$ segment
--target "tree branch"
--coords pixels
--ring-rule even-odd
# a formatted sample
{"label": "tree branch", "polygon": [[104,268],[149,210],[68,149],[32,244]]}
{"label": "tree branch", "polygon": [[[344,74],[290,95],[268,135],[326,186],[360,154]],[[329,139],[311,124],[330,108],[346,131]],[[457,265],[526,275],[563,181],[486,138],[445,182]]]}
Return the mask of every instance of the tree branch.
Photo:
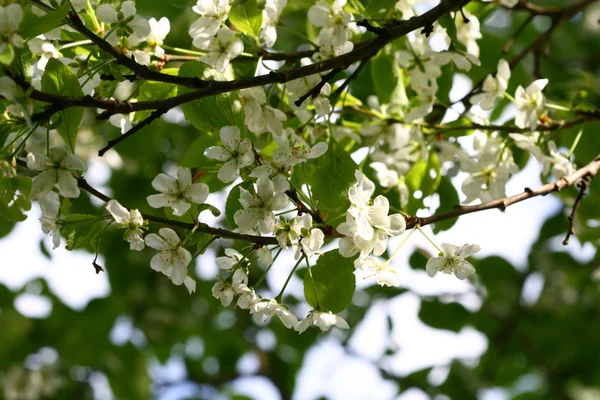
{"label": "tree branch", "polygon": [[576,234],[574,225],[576,212],[578,211],[580,204],[587,191],[593,177],[591,174],[587,174],[579,181],[577,185],[580,189],[577,197],[573,206],[572,211],[568,218],[569,224],[569,228],[566,236],[563,242],[563,245],[568,245],[570,236]]}
{"label": "tree branch", "polygon": [[476,212],[493,209],[499,209],[503,211],[510,205],[538,196],[542,196],[553,192],[560,191],[571,186],[582,179],[590,179],[594,177],[600,169],[600,154],[595,159],[584,167],[567,176],[563,177],[557,181],[547,184],[535,189],[525,188],[524,192],[513,196],[495,200],[477,205],[456,205],[453,210],[423,218],[413,216],[408,219],[407,226],[407,230],[416,226],[423,226],[450,219]]}
{"label": "tree branch", "polygon": [[101,157],[110,149],[122,141],[126,139],[140,130],[144,127],[149,125],[155,120],[161,117],[167,110],[160,109],[153,112],[146,118],[135,126],[130,129],[126,132],[115,139],[109,141],[105,147],[98,151],[98,156]]}
{"label": "tree branch", "polygon": [[[425,13],[405,21],[399,21],[387,28],[389,35],[382,35],[357,45],[354,50],[337,57],[281,72],[272,72],[268,74],[231,81],[211,81],[203,82],[204,86],[200,89],[167,99],[155,100],[132,103],[87,96],[79,97],[52,95],[34,90],[31,91],[31,99],[52,103],[59,111],[69,107],[91,107],[107,110],[103,117],[118,113],[124,114],[144,110],[169,109],[191,101],[211,96],[253,87],[286,82],[338,68],[345,69],[354,63],[374,55],[387,44],[415,30],[431,25],[442,16],[468,3],[471,0],[444,0],[437,6]],[[168,75],[151,71],[145,67],[141,66],[120,53],[117,58],[118,51],[111,46],[107,47],[107,43],[83,26],[89,32],[86,36],[104,50],[108,52],[129,68],[144,79],[155,78],[162,78]],[[199,78],[186,78],[172,77],[177,79],[169,83],[198,85]],[[81,20],[77,17],[72,20],[76,25],[78,20],[82,26]]]}

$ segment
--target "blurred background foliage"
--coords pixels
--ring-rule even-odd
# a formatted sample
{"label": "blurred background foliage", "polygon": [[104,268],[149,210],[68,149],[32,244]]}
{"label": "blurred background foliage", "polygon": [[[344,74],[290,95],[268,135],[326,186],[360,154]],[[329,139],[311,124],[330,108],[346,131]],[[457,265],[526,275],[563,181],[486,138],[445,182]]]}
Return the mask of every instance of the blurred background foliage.
{"label": "blurred background foliage", "polygon": [[[223,307],[211,294],[212,279],[199,279],[196,293],[192,296],[149,268],[151,252],[131,252],[123,242],[120,231],[110,230],[104,235],[99,249],[110,285],[110,296],[91,300],[83,310],[75,310],[62,303],[42,278],[14,291],[0,283],[0,371],[4,380],[11,379],[31,388],[35,382],[43,382],[40,399],[93,399],[92,380],[98,372],[105,376],[116,399],[155,398],[168,387],[186,383],[193,386],[191,398],[245,398],[231,390],[228,384],[243,374],[239,362],[250,355],[259,363],[250,373],[270,379],[282,398],[291,398],[297,389],[297,377],[307,351],[326,336],[313,329],[299,336],[275,321],[267,325],[256,325],[246,311]],[[575,187],[560,194],[566,210],[546,220],[531,249],[526,267],[517,269],[501,257],[489,257],[473,261],[478,273],[474,286],[482,306],[471,310],[447,295],[423,297],[418,318],[430,327],[457,332],[469,326],[486,335],[488,348],[479,360],[453,360],[446,379],[432,383],[431,367],[406,375],[396,374],[380,360],[371,360],[384,379],[396,383],[398,394],[415,387],[433,398],[476,399],[484,388],[504,388],[510,399],[600,399],[600,254],[585,264],[549,245],[553,238],[565,236],[567,228],[565,216],[577,193]],[[124,167],[114,171],[105,185],[120,202],[143,212],[152,212],[144,200],[152,191],[150,182],[164,167],[191,158],[198,166],[198,153],[210,143],[192,125],[173,125],[160,120],[118,146]],[[546,95],[555,102],[571,103],[574,98],[573,86],[587,91],[586,102],[600,107],[598,84],[600,8],[596,3],[552,33],[547,57],[541,57],[540,73],[550,81]],[[494,71],[503,46],[528,15],[524,11],[511,12],[474,0],[467,8],[482,21],[483,39],[479,40],[482,68],[474,68],[466,75],[475,83]],[[193,1],[167,1],[137,0],[138,12],[147,17],[169,17],[172,29],[165,43],[171,46],[188,48],[192,45],[187,29],[196,16],[191,10]],[[308,0],[288,1],[279,35],[275,50],[294,51],[316,34],[306,21],[306,9],[314,3]],[[578,238],[597,247],[600,237],[600,182],[592,182],[590,195],[584,200],[577,217]],[[404,295],[404,289],[369,287],[356,293],[356,299],[344,315],[351,327],[356,327],[374,303]],[[23,317],[14,307],[15,299],[32,288],[53,303],[50,315],[37,319]],[[94,152],[116,133],[114,128],[86,113],[87,135],[80,135],[79,151]],[[588,125],[574,156],[581,167],[600,152],[598,123]],[[150,363],[166,363],[172,356],[184,360],[185,378],[181,381],[159,380],[149,375]],[[549,27],[549,17],[535,17],[504,57],[511,59]],[[364,103],[376,90],[370,63],[352,85],[352,94]],[[513,72],[509,91],[536,78],[532,56],[528,56]],[[74,212],[94,215],[103,211],[82,195],[73,205]],[[536,301],[526,301],[523,290],[531,279],[544,282],[542,292]],[[556,139],[568,149],[578,131],[566,129],[556,132]],[[117,341],[110,334],[116,325],[131,326],[128,340]],[[347,351],[355,331],[333,333]],[[427,260],[418,251],[409,259],[413,268],[422,270]],[[484,235],[495,235],[482,214],[480,225],[471,227]],[[0,240],[10,240],[11,225],[0,219]],[[440,82],[439,99],[447,98],[453,82]],[[565,7],[577,1],[535,1],[541,5]],[[236,75],[254,72],[255,65],[236,64]],[[457,199],[454,188],[443,179],[446,199]],[[403,349],[388,348],[384,358],[402,354]],[[390,319],[388,330],[403,329]],[[94,279],[92,265],[80,265],[91,270],[89,279]],[[379,0],[385,8],[395,2]],[[516,229],[528,229],[526,220]]]}

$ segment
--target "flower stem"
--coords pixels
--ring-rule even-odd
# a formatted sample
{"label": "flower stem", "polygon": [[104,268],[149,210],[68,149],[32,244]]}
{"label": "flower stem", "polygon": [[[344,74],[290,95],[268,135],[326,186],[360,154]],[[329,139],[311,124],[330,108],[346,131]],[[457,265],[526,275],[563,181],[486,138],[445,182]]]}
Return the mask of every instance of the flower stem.
{"label": "flower stem", "polygon": [[578,144],[583,132],[583,128],[581,128],[578,133],[566,157],[568,160],[574,152]]}
{"label": "flower stem", "polygon": [[419,226],[416,226],[416,230],[417,228],[423,236],[440,252],[440,256],[444,254],[444,251],[434,242],[432,240]]}
{"label": "flower stem", "polygon": [[266,269],[260,279],[258,280],[256,284],[252,286],[252,289],[254,289],[258,288],[261,283],[263,282],[267,274],[273,265],[283,249],[281,248],[280,247],[277,253],[273,259],[273,261],[270,266]]}
{"label": "flower stem", "polygon": [[389,265],[390,262],[396,257],[400,250],[409,239],[418,227],[418,225],[414,227],[404,239],[391,256],[386,263]]}
{"label": "flower stem", "polygon": [[561,111],[570,111],[572,110],[566,107],[555,104],[550,103],[546,103],[545,105],[548,109],[549,108]]}
{"label": "flower stem", "polygon": [[308,258],[304,253],[303,258],[305,259],[308,270],[308,273],[311,279],[311,281],[315,297],[316,305],[316,309],[319,310],[321,309],[318,298],[316,286],[312,275],[312,271],[309,262]]}
{"label": "flower stem", "polygon": [[89,16],[96,31],[96,32],[100,32],[103,30],[102,29],[98,20],[96,16],[95,10],[93,8],[90,0],[88,0],[87,3],[86,7],[86,11]]}
{"label": "flower stem", "polygon": [[275,298],[275,300],[279,303],[281,303],[284,292],[292,276],[302,260],[302,258],[300,258],[296,263],[286,280],[280,292]]}

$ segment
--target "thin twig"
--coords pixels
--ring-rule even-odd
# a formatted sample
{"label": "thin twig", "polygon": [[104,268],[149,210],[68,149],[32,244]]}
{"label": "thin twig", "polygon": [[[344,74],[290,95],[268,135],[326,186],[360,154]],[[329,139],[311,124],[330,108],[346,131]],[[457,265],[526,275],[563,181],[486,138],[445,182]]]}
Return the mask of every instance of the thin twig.
{"label": "thin twig", "polygon": [[589,186],[593,177],[591,174],[587,174],[579,181],[577,185],[579,188],[579,193],[577,197],[573,206],[572,211],[568,218],[569,224],[569,228],[567,232],[566,237],[562,243],[564,245],[568,245],[570,236],[576,234],[574,225],[575,223],[575,216],[579,208],[581,202],[586,193]]}
{"label": "thin twig", "polygon": [[300,107],[304,101],[310,97],[314,99],[319,95],[323,87],[327,84],[329,80],[333,79],[338,73],[342,71],[342,68],[335,68],[323,76],[322,75],[321,81],[306,93],[293,103],[298,107]]}
{"label": "thin twig", "polygon": [[115,139],[109,141],[105,147],[98,151],[98,156],[102,157],[107,151],[122,141],[133,135],[144,127],[149,125],[155,120],[161,117],[167,110],[158,109],[152,112],[149,116],[126,132]]}

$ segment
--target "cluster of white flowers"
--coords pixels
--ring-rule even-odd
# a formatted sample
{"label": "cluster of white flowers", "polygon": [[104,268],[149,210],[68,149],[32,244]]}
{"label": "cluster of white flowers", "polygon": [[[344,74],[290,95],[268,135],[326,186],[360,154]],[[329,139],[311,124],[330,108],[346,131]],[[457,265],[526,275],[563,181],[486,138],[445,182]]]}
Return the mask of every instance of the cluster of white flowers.
{"label": "cluster of white flowers", "polygon": [[284,112],[267,104],[266,96],[263,87],[255,87],[240,91],[240,99],[243,105],[245,113],[245,121],[247,126],[250,131],[256,134],[260,134],[265,132],[269,132],[280,138],[284,133],[283,121],[288,120]]}
{"label": "cluster of white flowers", "polygon": [[220,301],[224,307],[229,306],[237,295],[236,307],[250,311],[257,323],[263,322],[276,315],[286,327],[302,333],[311,325],[315,325],[323,331],[327,331],[330,327],[335,326],[344,329],[350,328],[344,319],[331,313],[312,310],[302,322],[290,311],[288,307],[282,304],[275,299],[265,299],[258,295],[253,288],[248,286],[248,277],[245,264],[243,265],[244,257],[234,249],[225,249],[226,256],[217,258],[217,265],[222,269],[232,272],[228,278],[222,278],[212,286],[212,295]]}
{"label": "cluster of white flowers", "polygon": [[287,0],[266,0],[262,15],[262,25],[259,38],[267,47],[273,47],[277,39],[277,33],[276,26],[283,10],[287,4]]}
{"label": "cluster of white flowers", "polygon": [[128,38],[135,43],[140,43],[144,38],[150,34],[150,25],[148,20],[141,18],[136,15],[137,12],[134,1],[128,0],[122,3],[118,11],[110,4],[102,4],[97,7],[96,12],[96,16],[100,22],[110,24],[112,32],[104,39],[114,46],[118,44],[124,36],[125,32],[131,33]]}
{"label": "cluster of white flowers", "polygon": [[343,10],[347,0],[335,0],[331,5],[325,0],[318,0],[316,4],[309,9],[308,14],[308,19],[314,26],[321,27],[316,43],[320,46],[320,51],[315,54],[316,59],[324,59],[342,55],[353,50],[353,43],[349,40],[352,34],[356,29],[356,25],[352,14]]}
{"label": "cluster of white flowers", "polygon": [[231,6],[229,0],[198,0],[192,10],[201,16],[189,27],[189,34],[193,39],[192,43],[195,47],[208,52],[203,56],[199,60],[209,65],[222,72],[226,70],[231,60],[239,55],[243,52],[244,46],[242,40],[237,37],[235,32],[226,27],[221,27],[228,16]]}
{"label": "cluster of white flowers", "polygon": [[337,226],[337,231],[344,235],[339,244],[339,253],[345,257],[351,257],[359,253],[359,258],[355,262],[356,268],[373,270],[378,275],[378,283],[388,285],[397,286],[398,282],[394,279],[392,275],[387,273],[387,264],[384,268],[375,257],[368,257],[372,252],[375,256],[379,256],[386,252],[388,237],[400,235],[405,231],[406,225],[404,217],[400,214],[389,215],[389,200],[380,194],[373,201],[371,198],[375,190],[375,185],[358,169],[355,173],[357,183],[350,187],[348,194],[351,205],[347,212],[346,221]]}
{"label": "cluster of white flowers", "polygon": [[283,219],[276,224],[276,237],[281,248],[285,249],[291,246],[295,259],[298,259],[303,252],[309,257],[319,251],[324,242],[324,235],[321,230],[313,226],[312,216],[308,213],[300,216],[295,217],[288,221]]}

